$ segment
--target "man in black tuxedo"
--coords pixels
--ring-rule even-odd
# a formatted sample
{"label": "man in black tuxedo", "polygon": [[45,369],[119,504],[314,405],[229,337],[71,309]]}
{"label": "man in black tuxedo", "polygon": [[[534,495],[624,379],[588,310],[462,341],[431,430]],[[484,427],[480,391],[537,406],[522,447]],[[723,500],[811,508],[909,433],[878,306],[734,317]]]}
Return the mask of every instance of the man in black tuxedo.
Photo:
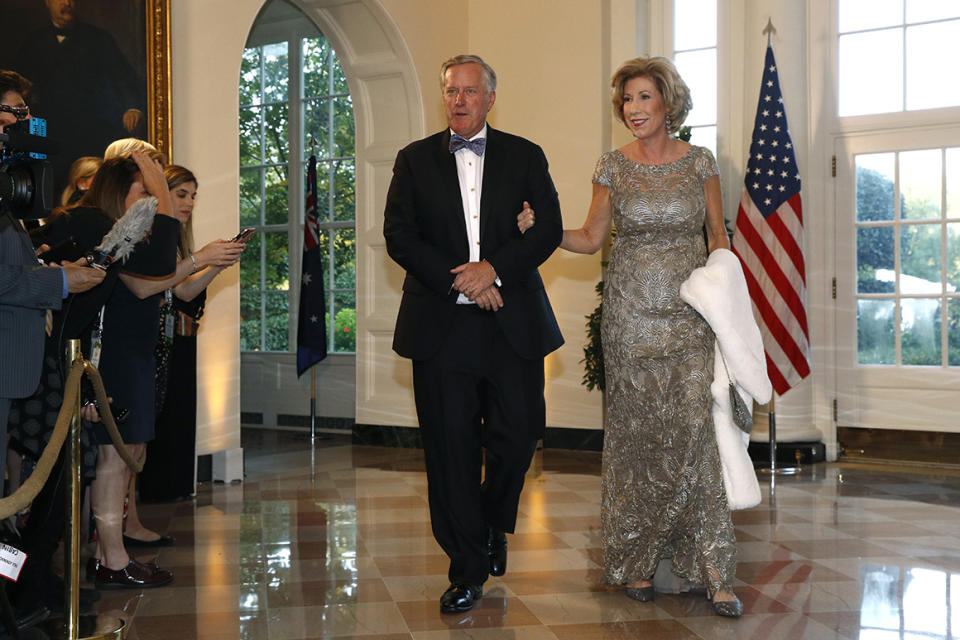
{"label": "man in black tuxedo", "polygon": [[[513,533],[525,473],[545,427],[543,358],[564,343],[537,269],[560,244],[562,229],[559,202],[542,149],[529,141],[488,127],[485,117],[495,102],[496,74],[480,57],[463,55],[447,60],[441,67],[442,93],[449,129],[406,146],[397,155],[385,210],[384,232],[388,253],[406,272],[393,346],[398,355],[412,359],[415,399],[425,452],[432,526],[435,538],[450,558],[449,577],[451,584],[441,599],[441,611],[451,613],[469,610],[481,596],[487,574],[502,575],[506,567],[506,532]],[[517,211],[530,205],[537,211],[537,224],[522,235],[517,228]],[[480,483],[485,448],[485,475]]]}

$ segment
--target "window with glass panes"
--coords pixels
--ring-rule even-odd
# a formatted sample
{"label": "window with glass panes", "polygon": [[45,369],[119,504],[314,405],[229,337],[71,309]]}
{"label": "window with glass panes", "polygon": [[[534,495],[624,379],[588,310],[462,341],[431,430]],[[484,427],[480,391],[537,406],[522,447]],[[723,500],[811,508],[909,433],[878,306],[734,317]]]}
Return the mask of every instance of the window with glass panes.
{"label": "window with glass panes", "polygon": [[952,65],[960,56],[960,1],[883,0],[837,0],[839,116],[850,116],[938,108],[960,105],[960,83],[955,81]]}
{"label": "window with glass panes", "polygon": [[960,148],[950,147],[856,155],[856,281],[858,364],[869,365],[960,366]]}
{"label": "window with glass panes", "polygon": [[355,265],[355,156],[353,107],[343,70],[329,42],[322,37],[298,38],[244,49],[240,81],[240,225],[256,229],[241,259],[241,350],[289,352],[294,346],[295,317],[300,274],[297,265],[303,242],[304,176],[310,154],[317,156],[318,205],[320,213],[321,250],[325,260],[326,318],[330,352],[355,352]]}
{"label": "window with glass panes", "polygon": [[674,0],[674,23],[673,45],[675,66],[691,91],[694,106],[688,115],[684,124],[692,128],[690,143],[708,148],[717,156],[717,95],[717,55],[718,49],[717,0]]}

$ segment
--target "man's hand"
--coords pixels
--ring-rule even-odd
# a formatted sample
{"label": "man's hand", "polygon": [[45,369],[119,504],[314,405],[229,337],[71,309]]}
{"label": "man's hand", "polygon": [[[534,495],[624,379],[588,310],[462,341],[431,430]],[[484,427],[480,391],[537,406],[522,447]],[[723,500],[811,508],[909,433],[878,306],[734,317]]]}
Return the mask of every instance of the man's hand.
{"label": "man's hand", "polygon": [[474,298],[474,302],[482,309],[496,312],[503,307],[503,303],[501,295],[496,286],[492,285],[483,290]]}
{"label": "man's hand", "polygon": [[483,291],[493,284],[497,276],[491,264],[485,260],[478,262],[469,262],[451,269],[451,273],[457,274],[453,284],[453,288],[467,296],[470,300],[474,300]]}
{"label": "man's hand", "polygon": [[123,126],[127,132],[132,133],[139,124],[142,118],[142,112],[137,109],[128,109],[123,115]]}
{"label": "man's hand", "polygon": [[69,293],[78,293],[86,291],[96,286],[102,282],[105,276],[105,271],[87,266],[86,258],[82,258],[77,261],[72,263],[67,261],[62,262],[60,266],[64,268],[67,277],[68,289]]}
{"label": "man's hand", "polygon": [[38,257],[47,252],[50,251],[51,248],[49,244],[44,243],[35,249],[35,255]]}

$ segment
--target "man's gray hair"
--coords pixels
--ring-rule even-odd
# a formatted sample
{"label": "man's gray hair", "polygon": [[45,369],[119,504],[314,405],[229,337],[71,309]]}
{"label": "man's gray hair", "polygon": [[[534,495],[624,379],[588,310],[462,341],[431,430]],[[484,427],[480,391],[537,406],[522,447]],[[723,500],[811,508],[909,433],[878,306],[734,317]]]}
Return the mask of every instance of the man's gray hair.
{"label": "man's gray hair", "polygon": [[442,90],[445,82],[445,73],[450,67],[459,65],[472,63],[480,65],[483,71],[484,83],[488,92],[495,92],[497,85],[497,77],[493,68],[480,57],[475,55],[466,54],[462,54],[453,57],[447,60],[442,64],[440,72],[440,85]]}

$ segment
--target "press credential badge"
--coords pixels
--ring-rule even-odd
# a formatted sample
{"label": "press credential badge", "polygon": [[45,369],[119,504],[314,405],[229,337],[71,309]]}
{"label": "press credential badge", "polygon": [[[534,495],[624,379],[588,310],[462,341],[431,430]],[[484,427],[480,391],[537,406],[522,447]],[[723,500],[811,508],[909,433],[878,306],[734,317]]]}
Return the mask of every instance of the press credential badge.
{"label": "press credential badge", "polygon": [[0,544],[0,575],[13,581],[16,582],[23,565],[28,556],[24,553],[16,548],[6,544]]}

